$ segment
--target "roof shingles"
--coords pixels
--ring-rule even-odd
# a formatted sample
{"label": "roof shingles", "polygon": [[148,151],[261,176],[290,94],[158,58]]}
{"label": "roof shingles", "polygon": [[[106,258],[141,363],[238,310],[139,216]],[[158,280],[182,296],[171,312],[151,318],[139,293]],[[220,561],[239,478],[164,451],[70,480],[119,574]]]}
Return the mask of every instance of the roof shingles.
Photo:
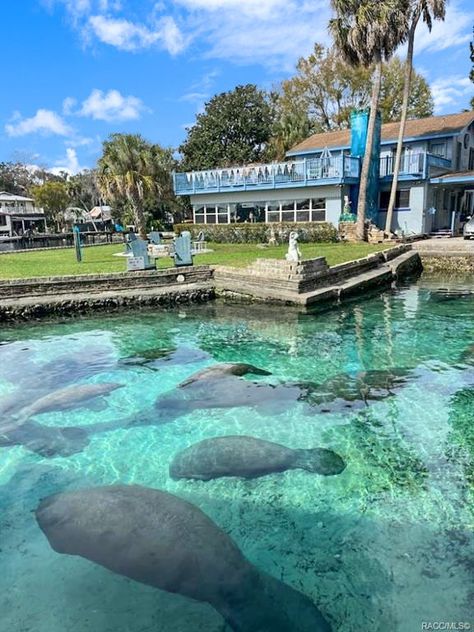
{"label": "roof shingles", "polygon": [[[430,117],[428,118],[411,120],[407,121],[405,129],[405,138],[418,138],[427,136],[447,134],[459,132],[474,121],[474,111],[470,111],[457,114]],[[350,147],[350,130],[348,129],[319,134],[315,134],[295,146],[290,150],[289,154],[293,154],[302,153],[324,149],[325,147],[332,148],[339,147],[343,148]],[[382,124],[382,142],[396,141],[398,137],[400,122]]]}

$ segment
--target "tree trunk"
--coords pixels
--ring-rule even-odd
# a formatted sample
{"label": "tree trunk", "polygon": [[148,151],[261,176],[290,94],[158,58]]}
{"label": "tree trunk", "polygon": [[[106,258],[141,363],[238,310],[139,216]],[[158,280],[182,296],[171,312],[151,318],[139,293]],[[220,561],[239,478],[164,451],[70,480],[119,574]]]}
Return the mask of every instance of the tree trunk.
{"label": "tree trunk", "polygon": [[132,204],[134,219],[136,225],[136,229],[139,234],[140,238],[146,240],[148,239],[147,235],[145,215],[144,214],[142,205],[140,200],[134,199]]}
{"label": "tree trunk", "polygon": [[409,34],[407,56],[405,66],[404,89],[402,109],[398,140],[395,160],[393,172],[393,178],[389,203],[388,205],[385,229],[385,233],[390,237],[396,199],[403,147],[403,143],[408,112],[411,83],[413,68],[414,41],[416,29],[420,16],[419,12],[414,15]]}
{"label": "tree trunk", "polygon": [[367,193],[369,175],[375,132],[375,127],[381,87],[382,69],[382,60],[380,58],[376,60],[376,65],[373,80],[372,93],[370,109],[370,115],[368,124],[367,139],[360,177],[360,188],[357,212],[357,238],[364,241],[365,235],[365,223],[366,215]]}

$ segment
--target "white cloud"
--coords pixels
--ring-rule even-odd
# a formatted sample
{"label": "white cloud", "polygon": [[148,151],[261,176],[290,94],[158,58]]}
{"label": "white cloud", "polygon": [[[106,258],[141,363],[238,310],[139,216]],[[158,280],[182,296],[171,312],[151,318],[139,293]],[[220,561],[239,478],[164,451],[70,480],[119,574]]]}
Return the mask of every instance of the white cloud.
{"label": "white cloud", "polygon": [[453,1],[447,4],[446,17],[445,21],[434,21],[431,33],[424,23],[420,23],[417,30],[415,46],[415,54],[418,55],[423,52],[430,51],[435,52],[462,45],[470,41],[472,34],[472,23],[474,19],[474,11],[467,11],[463,9],[458,1]]}
{"label": "white cloud", "polygon": [[93,138],[85,137],[78,137],[73,139],[65,141],[65,145],[69,147],[73,147],[73,148],[90,146],[95,142]]}
{"label": "white cloud", "polygon": [[459,111],[464,107],[468,107],[469,100],[472,96],[472,83],[468,77],[460,76],[450,76],[436,79],[431,85],[431,89],[435,105],[435,109],[436,113],[441,113],[450,109],[452,111]]}
{"label": "white cloud", "polygon": [[191,10],[203,10],[211,12],[231,11],[246,15],[257,17],[263,17],[267,18],[280,9],[288,4],[287,0],[192,0],[177,0],[178,3]]}
{"label": "white cloud", "polygon": [[66,172],[70,175],[74,175],[85,169],[85,167],[80,166],[76,151],[72,148],[66,148],[66,157],[63,159],[56,162],[56,166],[49,171],[54,174],[58,175],[62,172]]}
{"label": "white cloud", "polygon": [[142,101],[138,98],[134,96],[124,96],[117,90],[110,90],[107,92],[95,89],[83,103],[79,113],[81,116],[90,117],[96,120],[101,120],[109,122],[131,120],[139,119],[142,112],[147,110]]}
{"label": "white cloud", "polygon": [[154,45],[159,45],[167,50],[170,54],[175,55],[183,50],[186,45],[185,38],[173,18],[169,16],[163,17],[156,21],[153,28],[121,18],[111,18],[101,15],[91,15],[88,21],[88,25],[98,39],[104,43],[126,51],[135,51],[148,48]]}
{"label": "white cloud", "polygon": [[68,116],[72,114],[74,109],[77,104],[77,100],[76,99],[71,97],[64,98],[62,110],[64,115]]}
{"label": "white cloud", "polygon": [[58,114],[52,111],[44,109],[39,109],[33,117],[24,119],[17,113],[11,122],[4,127],[9,136],[14,137],[22,136],[35,133],[39,133],[47,135],[53,135],[68,136],[72,134],[72,130]]}
{"label": "white cloud", "polygon": [[262,0],[258,2],[251,0],[178,0],[182,5],[189,9],[188,23],[195,35],[196,39],[207,44],[206,57],[221,59],[242,64],[260,64],[285,73],[292,70],[298,57],[308,54],[312,49],[315,41],[330,43],[327,25],[330,14],[329,2],[322,0]]}

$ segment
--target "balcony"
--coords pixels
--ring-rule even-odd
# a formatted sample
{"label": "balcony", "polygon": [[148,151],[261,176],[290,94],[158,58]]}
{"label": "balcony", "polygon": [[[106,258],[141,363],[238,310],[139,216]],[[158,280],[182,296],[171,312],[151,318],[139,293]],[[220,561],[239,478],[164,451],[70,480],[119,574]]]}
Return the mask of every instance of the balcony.
{"label": "balcony", "polygon": [[[409,153],[402,155],[400,170],[400,179],[408,180],[413,179],[424,179],[428,177],[428,171],[430,167],[446,170],[447,171],[452,169],[452,164],[450,160],[443,157],[425,152],[418,152],[414,153]],[[380,159],[380,178],[390,178],[393,174],[395,159],[394,154]]]}
{"label": "balcony", "polygon": [[359,179],[360,167],[359,158],[340,155],[335,157],[303,159],[303,160],[235,168],[218,169],[174,174],[174,187],[176,195],[187,195],[205,193],[247,191],[291,188],[330,184],[340,184],[344,182],[355,182]]}
{"label": "balcony", "polygon": [[27,215],[43,213],[41,212],[43,211],[30,204],[26,205],[14,205],[0,204],[0,213],[11,215]]}

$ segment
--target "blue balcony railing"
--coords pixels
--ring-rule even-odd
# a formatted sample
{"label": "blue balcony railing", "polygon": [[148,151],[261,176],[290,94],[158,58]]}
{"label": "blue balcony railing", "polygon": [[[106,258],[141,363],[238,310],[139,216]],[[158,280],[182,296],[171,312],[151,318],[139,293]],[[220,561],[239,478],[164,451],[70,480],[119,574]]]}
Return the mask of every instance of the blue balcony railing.
{"label": "blue balcony railing", "polygon": [[[402,155],[400,167],[400,175],[420,177],[424,174],[425,168],[425,152],[418,152],[416,153],[406,154]],[[380,176],[381,178],[393,175],[395,163],[395,155],[389,155],[380,159]]]}
{"label": "blue balcony railing", "polygon": [[[400,176],[411,177],[419,179],[428,177],[428,171],[429,167],[434,167],[446,170],[452,169],[452,164],[450,160],[443,157],[425,152],[415,152],[413,153],[407,153],[402,156],[400,168]],[[395,155],[390,155],[380,159],[380,178],[392,176],[395,162]]]}
{"label": "blue balcony railing", "polygon": [[174,186],[176,194],[183,195],[212,192],[269,189],[306,186],[330,183],[338,183],[351,179],[358,180],[360,172],[360,161],[357,157],[339,155],[335,157],[306,159],[281,163],[275,163],[243,167],[209,170],[174,174]]}

